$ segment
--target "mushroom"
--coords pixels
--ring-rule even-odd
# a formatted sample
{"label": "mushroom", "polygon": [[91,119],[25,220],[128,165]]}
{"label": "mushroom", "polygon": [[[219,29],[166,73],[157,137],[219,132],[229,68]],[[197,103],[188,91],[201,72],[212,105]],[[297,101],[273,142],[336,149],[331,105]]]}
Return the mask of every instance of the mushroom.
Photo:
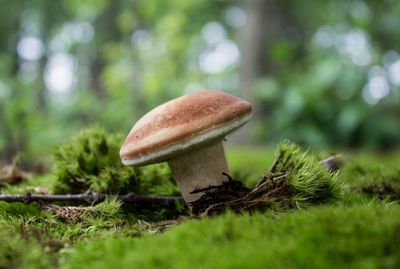
{"label": "mushroom", "polygon": [[167,102],[155,108],[146,114],[133,126],[121,148],[120,155],[123,164],[128,165],[138,166],[167,161],[183,197],[188,205],[201,197],[202,193],[192,193],[193,191],[212,186],[219,186],[229,179],[222,173],[229,173],[222,143],[226,135],[245,124],[251,117],[251,106],[248,102],[221,91],[211,90],[205,90],[185,95]]}

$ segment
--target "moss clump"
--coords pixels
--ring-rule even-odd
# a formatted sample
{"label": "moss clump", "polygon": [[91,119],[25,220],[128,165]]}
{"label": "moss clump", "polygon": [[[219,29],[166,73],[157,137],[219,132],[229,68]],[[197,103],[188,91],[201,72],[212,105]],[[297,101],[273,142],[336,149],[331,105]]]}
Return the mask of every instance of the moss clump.
{"label": "moss clump", "polygon": [[330,171],[323,166],[315,155],[307,151],[302,150],[300,147],[287,141],[283,141],[278,147],[277,158],[270,171],[265,174],[252,190],[242,185],[242,183],[231,179],[220,186],[210,187],[196,191],[204,193],[199,200],[191,203],[193,213],[210,215],[220,213],[227,209],[237,212],[245,210],[264,209],[286,210],[293,208],[303,208],[313,204],[319,204],[334,201],[340,197],[341,190],[341,186],[338,173]]}
{"label": "moss clump", "polygon": [[340,180],[337,172],[333,172],[326,169],[315,155],[308,151],[303,150],[298,145],[285,141],[278,146],[277,158],[271,170],[272,174],[281,174],[286,175],[284,184],[286,185],[288,195],[287,199],[282,199],[283,207],[296,207],[301,208],[311,204],[317,204],[329,202],[337,199],[340,197],[341,189],[341,180]]}
{"label": "moss clump", "polygon": [[136,169],[130,167],[112,166],[107,166],[102,169],[98,175],[90,179],[90,184],[89,188],[95,192],[115,194],[116,193],[126,193],[130,192],[139,193],[140,186],[140,182]]}
{"label": "moss clump", "polygon": [[120,134],[109,134],[99,127],[92,127],[82,131],[68,142],[60,147],[54,155],[54,166],[53,173],[55,177],[55,182],[53,190],[54,193],[81,193],[88,190],[111,194],[133,192],[141,194],[175,195],[179,193],[168,168],[165,164],[161,164],[140,168],[136,168],[124,166],[120,161],[119,152],[120,147],[123,141],[123,136]]}

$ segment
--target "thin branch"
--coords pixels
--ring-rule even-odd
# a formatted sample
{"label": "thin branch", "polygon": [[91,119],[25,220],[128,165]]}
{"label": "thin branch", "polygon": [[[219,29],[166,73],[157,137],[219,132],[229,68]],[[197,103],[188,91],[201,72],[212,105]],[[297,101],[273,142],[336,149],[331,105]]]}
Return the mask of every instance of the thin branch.
{"label": "thin branch", "polygon": [[115,198],[120,201],[127,204],[134,204],[138,206],[157,205],[167,206],[167,207],[176,205],[176,202],[183,202],[183,197],[157,196],[151,196],[135,195],[134,193],[130,193],[123,195],[109,195],[100,193],[88,192],[81,194],[50,195],[37,195],[29,193],[23,194],[0,194],[0,201],[11,202],[21,202],[25,203],[38,202],[46,203],[59,202],[75,202],[87,204],[91,204],[98,203],[103,201],[107,198]]}

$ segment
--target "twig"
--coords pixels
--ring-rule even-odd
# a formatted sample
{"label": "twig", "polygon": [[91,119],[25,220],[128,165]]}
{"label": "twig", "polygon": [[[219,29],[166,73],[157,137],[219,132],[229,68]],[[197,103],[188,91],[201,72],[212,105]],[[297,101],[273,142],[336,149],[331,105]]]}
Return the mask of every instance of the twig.
{"label": "twig", "polygon": [[89,192],[81,194],[50,195],[37,195],[29,193],[23,194],[0,194],[0,201],[13,202],[21,202],[25,203],[38,202],[46,203],[57,202],[73,202],[89,204],[93,204],[98,203],[103,201],[107,198],[115,198],[120,201],[127,204],[134,204],[138,206],[156,205],[169,206],[175,206],[177,202],[183,202],[183,197],[157,196],[149,196],[137,195],[133,193],[129,193],[124,195],[110,195],[99,193]]}

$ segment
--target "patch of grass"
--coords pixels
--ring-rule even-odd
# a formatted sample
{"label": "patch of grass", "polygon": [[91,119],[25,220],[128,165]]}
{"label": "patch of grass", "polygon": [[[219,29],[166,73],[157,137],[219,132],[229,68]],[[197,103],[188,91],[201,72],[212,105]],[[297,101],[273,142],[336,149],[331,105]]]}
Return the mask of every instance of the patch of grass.
{"label": "patch of grass", "polygon": [[398,242],[400,242],[400,207],[381,204],[373,204],[354,207],[334,206],[315,207],[307,211],[298,211],[267,215],[263,214],[242,215],[228,214],[213,218],[206,218],[185,222],[159,236],[146,236],[136,239],[118,237],[78,243],[76,248],[69,251],[60,268],[232,268],[398,268],[400,264],[400,255]]}

